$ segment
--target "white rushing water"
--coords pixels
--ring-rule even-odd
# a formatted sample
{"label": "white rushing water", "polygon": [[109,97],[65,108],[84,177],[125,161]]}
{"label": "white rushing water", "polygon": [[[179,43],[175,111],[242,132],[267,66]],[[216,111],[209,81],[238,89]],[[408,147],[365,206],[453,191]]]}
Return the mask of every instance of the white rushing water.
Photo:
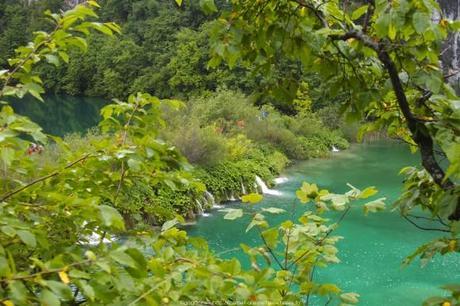
{"label": "white rushing water", "polygon": [[205,193],[205,197],[208,202],[208,203],[210,207],[214,207],[216,205],[214,196],[208,191],[206,189]]}
{"label": "white rushing water", "polygon": [[282,195],[282,193],[280,191],[271,189],[269,188],[268,187],[262,179],[258,176],[256,176],[256,183],[257,185],[260,189],[263,194],[278,196]]}
{"label": "white rushing water", "polygon": [[283,184],[289,181],[290,180],[286,177],[279,177],[274,179],[274,183],[278,185],[279,184]]}
{"label": "white rushing water", "polygon": [[332,146],[332,152],[340,152],[340,150],[334,146]]}
{"label": "white rushing water", "polygon": [[201,215],[203,215],[204,212],[202,204],[199,200],[196,200],[198,210],[198,214]]}
{"label": "white rushing water", "polygon": [[[85,237],[83,240],[88,242],[88,245],[95,246],[100,244],[102,236],[97,233],[93,232],[90,236]],[[113,240],[112,239],[104,238],[102,241],[103,244],[107,244],[113,242]]]}
{"label": "white rushing water", "polygon": [[236,199],[233,193],[231,193],[227,200],[231,202],[234,202],[239,200],[237,199]]}

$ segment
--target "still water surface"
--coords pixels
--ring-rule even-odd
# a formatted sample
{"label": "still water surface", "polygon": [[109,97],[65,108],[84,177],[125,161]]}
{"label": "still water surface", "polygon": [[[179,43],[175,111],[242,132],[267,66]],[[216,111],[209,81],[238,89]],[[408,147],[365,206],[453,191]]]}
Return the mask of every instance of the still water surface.
{"label": "still water surface", "polygon": [[83,132],[92,127],[96,126],[100,120],[99,109],[108,102],[102,98],[72,96],[64,95],[44,95],[45,103],[39,101],[31,96],[27,96],[22,99],[13,100],[11,104],[15,111],[19,114],[27,116],[40,125],[46,133],[53,135],[60,136],[70,133]]}
{"label": "still water surface", "polygon": [[[452,255],[437,258],[427,266],[422,269],[417,261],[409,267],[401,268],[401,261],[423,243],[435,238],[439,234],[419,230],[399,217],[398,213],[389,211],[364,216],[361,207],[355,207],[341,224],[337,234],[345,238],[338,243],[340,263],[317,271],[317,279],[323,282],[337,283],[345,291],[358,292],[361,296],[359,305],[420,305],[424,298],[443,292],[437,289],[441,285],[460,281],[460,267],[458,256]],[[290,210],[296,189],[305,181],[317,183],[321,187],[336,192],[343,192],[347,190],[346,182],[360,188],[375,186],[380,190],[379,196],[386,196],[389,204],[396,199],[400,191],[402,178],[398,176],[399,169],[407,165],[417,163],[417,155],[412,155],[403,145],[388,143],[378,143],[369,145],[356,145],[349,150],[335,154],[334,158],[325,160],[313,160],[296,164],[287,170],[284,175],[288,177],[289,182],[276,186],[282,192],[282,196],[267,196],[258,206],[274,206]],[[224,213],[214,209],[210,216],[200,218],[196,225],[189,228],[189,234],[204,236],[216,252],[227,258],[236,257],[248,265],[247,259],[238,248],[241,242],[251,245],[262,245],[255,232],[245,233],[245,228],[249,221],[249,217],[233,221],[223,220]],[[269,217],[272,225],[282,222],[289,215]],[[329,214],[332,221],[338,218],[338,213]],[[246,207],[240,203],[233,203],[232,207]],[[299,210],[306,209],[299,206]]]}

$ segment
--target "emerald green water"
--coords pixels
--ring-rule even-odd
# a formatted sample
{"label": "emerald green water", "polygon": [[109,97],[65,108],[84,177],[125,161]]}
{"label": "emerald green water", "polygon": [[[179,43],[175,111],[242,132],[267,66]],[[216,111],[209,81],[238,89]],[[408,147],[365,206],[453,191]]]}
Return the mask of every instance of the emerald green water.
{"label": "emerald green water", "polygon": [[[435,232],[422,231],[400,218],[397,212],[386,211],[381,213],[364,216],[361,208],[355,207],[341,224],[337,233],[345,238],[338,245],[341,263],[317,270],[316,279],[337,284],[346,291],[358,292],[361,296],[359,305],[419,305],[427,297],[443,293],[438,287],[444,284],[460,281],[460,265],[456,255],[438,256],[428,266],[421,268],[418,262],[404,268],[400,267],[402,260],[420,245],[438,236]],[[356,145],[349,150],[335,154],[334,158],[325,160],[313,160],[296,164],[287,170],[284,175],[290,180],[275,187],[283,193],[281,196],[267,196],[257,207],[275,206],[290,210],[295,191],[303,181],[314,182],[322,187],[335,192],[347,191],[346,182],[358,187],[375,186],[380,190],[379,195],[387,197],[389,203],[396,199],[400,190],[402,178],[398,176],[399,169],[404,166],[417,163],[417,155],[411,155],[404,146],[390,143],[380,143],[368,145]],[[214,209],[209,217],[200,217],[197,224],[187,229],[191,235],[200,235],[207,239],[214,250],[227,258],[236,257],[247,264],[247,260],[239,248],[239,244],[262,245],[255,232],[244,233],[249,217],[233,221],[223,220],[224,213]],[[273,225],[288,218],[288,214],[269,218]],[[249,209],[240,203],[233,203],[228,206]],[[338,214],[332,213],[328,216],[332,220],[338,219]],[[298,212],[305,208],[297,206]]]}
{"label": "emerald green water", "polygon": [[107,102],[100,98],[60,95],[46,95],[44,98],[46,102],[44,103],[30,96],[11,101],[11,105],[17,113],[29,117],[41,126],[46,133],[58,136],[63,136],[68,133],[83,132],[92,127],[96,126],[100,119],[100,108]]}

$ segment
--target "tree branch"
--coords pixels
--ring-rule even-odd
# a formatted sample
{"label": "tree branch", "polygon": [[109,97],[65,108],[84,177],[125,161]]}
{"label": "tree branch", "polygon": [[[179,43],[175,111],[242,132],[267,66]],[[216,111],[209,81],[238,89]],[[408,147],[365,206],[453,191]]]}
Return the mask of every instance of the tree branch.
{"label": "tree branch", "polygon": [[90,156],[90,154],[85,155],[79,159],[69,164],[62,169],[63,170],[53,172],[45,176],[32,181],[24,186],[5,194],[0,198],[0,202],[2,202],[6,200],[14,195],[19,193],[28,188],[38,183],[42,182],[51,178],[59,175],[62,171],[70,168],[82,161],[88,159]]}
{"label": "tree branch", "polygon": [[436,231],[449,233],[451,232],[450,230],[434,228],[427,228],[419,225],[412,220],[407,216],[405,216],[403,215],[404,220],[405,219],[413,225],[419,229],[423,230],[432,231]]}
{"label": "tree branch", "polygon": [[268,244],[263,236],[263,235],[259,227],[257,225],[257,228],[260,234],[260,236],[266,248],[272,256],[277,263],[279,267],[281,270],[285,270],[285,269],[277,257],[274,253],[272,249],[268,246]]}
{"label": "tree branch", "polygon": [[[365,45],[376,51],[379,59],[383,64],[389,75],[396,98],[400,109],[406,122],[412,138],[419,148],[423,167],[425,168],[432,177],[436,184],[440,186],[445,191],[449,191],[455,188],[455,184],[450,179],[446,178],[444,170],[441,167],[435,157],[434,147],[434,143],[433,139],[424,123],[414,116],[412,112],[396,66],[386,49],[384,42],[376,42],[371,39],[360,31],[352,30],[343,35],[331,35],[330,38],[334,40],[346,40],[350,38],[354,38],[359,40]],[[449,217],[453,220],[460,220],[460,198],[459,198],[454,213]]]}
{"label": "tree branch", "polygon": [[368,28],[370,24],[370,21],[374,12],[375,8],[375,4],[374,0],[368,0],[368,7],[365,18],[363,24],[363,32],[366,33]]}

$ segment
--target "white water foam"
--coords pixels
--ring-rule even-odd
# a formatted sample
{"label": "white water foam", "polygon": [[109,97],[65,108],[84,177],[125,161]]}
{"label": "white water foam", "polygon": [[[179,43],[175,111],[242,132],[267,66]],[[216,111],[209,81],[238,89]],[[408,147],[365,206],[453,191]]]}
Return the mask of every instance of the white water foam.
{"label": "white water foam", "polygon": [[258,176],[256,176],[256,183],[258,187],[259,187],[263,194],[265,194],[277,196],[281,196],[282,194],[282,192],[268,188],[268,187],[262,179]]}
{"label": "white water foam", "polygon": [[274,183],[278,185],[278,184],[282,184],[287,182],[290,180],[286,177],[279,177],[274,179]]}

